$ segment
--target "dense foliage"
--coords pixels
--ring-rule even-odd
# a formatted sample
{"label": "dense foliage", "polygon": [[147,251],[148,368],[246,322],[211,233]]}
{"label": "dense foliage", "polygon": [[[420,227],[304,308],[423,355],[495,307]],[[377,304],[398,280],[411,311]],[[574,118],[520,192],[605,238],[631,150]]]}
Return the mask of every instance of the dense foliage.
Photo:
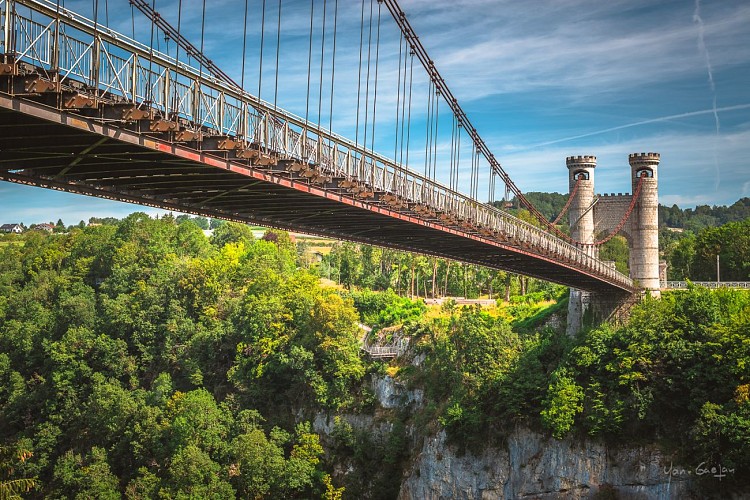
{"label": "dense foliage", "polygon": [[475,307],[449,308],[445,314],[427,321],[418,327],[419,349],[426,354],[423,370],[411,372],[412,383],[424,385],[430,404],[424,417],[426,421],[437,420],[446,427],[452,440],[459,444],[477,447],[503,438],[517,422],[539,427],[539,414],[550,376],[557,367],[570,341],[565,335],[549,330],[532,334],[520,334],[513,331],[507,319]]}
{"label": "dense foliage", "polygon": [[677,452],[685,463],[720,465],[736,471],[723,482],[728,487],[748,484],[748,476],[742,472],[750,468],[750,293],[743,291],[693,289],[665,294],[661,300],[649,299],[635,308],[628,326],[616,327],[604,325],[572,339],[551,331],[526,335],[513,332],[505,321],[480,310],[465,308],[433,320],[421,330],[421,349],[428,353],[423,371],[413,373],[413,381],[426,386],[432,417],[437,417],[455,441],[472,447],[503,439],[517,422],[548,431],[558,439],[573,433],[623,443],[658,441]]}
{"label": "dense foliage", "polygon": [[720,277],[721,281],[750,281],[750,218],[743,221],[728,223],[718,227],[711,227],[703,229],[696,234],[688,232],[665,243],[665,257],[669,261],[668,276],[672,279],[680,280],[688,278],[697,281],[713,281],[717,279],[717,267],[716,260],[719,256]]}
{"label": "dense foliage", "polygon": [[680,209],[676,204],[669,208],[660,204],[659,211],[659,219],[660,225],[676,228],[683,228],[695,232],[707,227],[712,227],[732,222],[738,222],[750,218],[750,198],[744,197],[733,204],[729,206],[717,206],[699,205],[694,209]]}
{"label": "dense foliage", "polygon": [[0,443],[29,453],[13,464],[13,478],[38,478],[35,495],[62,498],[161,498],[310,497],[335,490],[322,467],[323,448],[309,423],[299,423],[293,409],[316,408],[337,409],[353,404],[352,388],[365,374],[357,343],[357,315],[351,301],[319,286],[317,277],[296,267],[296,251],[287,238],[277,237],[254,241],[245,226],[222,224],[209,241],[192,221],[177,222],[170,216],[157,220],[135,213],[119,223],[74,229],[67,234],[26,233],[21,242],[0,246]]}
{"label": "dense foliage", "polygon": [[531,278],[488,268],[405,252],[348,243],[338,243],[323,257],[318,270],[320,276],[336,281],[349,289],[362,288],[378,291],[392,290],[396,295],[420,298],[449,297],[477,298],[483,296],[494,298],[502,297],[507,301],[513,295],[542,290],[555,293],[555,285]]}
{"label": "dense foliage", "polygon": [[[722,484],[747,486],[750,456],[750,292],[691,289],[639,304],[626,327],[600,326],[573,339],[543,324],[566,311],[565,291],[561,287],[502,273],[415,255],[343,243],[307,270],[288,234],[270,232],[257,241],[248,226],[169,216],[157,220],[135,213],[122,221],[109,220],[59,233],[32,232],[0,238],[0,492],[32,489],[31,496],[62,498],[341,498],[343,483],[348,498],[394,498],[411,439],[406,427],[424,434],[444,427],[453,443],[475,448],[502,441],[517,424],[528,426],[555,436],[590,436],[615,442],[656,441],[679,452],[685,460],[725,465],[738,471]],[[750,220],[704,230],[691,239],[675,240],[672,260],[682,258],[693,271],[706,268],[719,250],[728,272],[748,273]],[[366,363],[360,355],[358,321],[379,329],[401,324],[420,362]],[[375,372],[424,390],[424,409],[375,409],[364,375]],[[404,295],[477,295],[500,292],[497,308],[460,307],[450,300],[431,308]],[[341,415],[371,412],[387,431],[366,433]],[[313,429],[311,419],[328,415],[328,435],[322,438]],[[626,261],[622,241],[615,238],[607,256]],[[209,239],[200,228],[207,225],[215,230]],[[329,277],[342,286],[322,287]]]}
{"label": "dense foliage", "polygon": [[621,440],[653,435],[682,451],[685,457],[712,465],[720,464],[739,472],[725,481],[747,483],[748,477],[740,472],[750,469],[750,369],[750,294],[744,291],[693,289],[665,294],[661,300],[650,300],[635,309],[628,325],[620,328],[603,326],[585,334],[565,358],[553,375],[542,413],[543,420],[556,436],[562,435],[576,427],[591,435]]}

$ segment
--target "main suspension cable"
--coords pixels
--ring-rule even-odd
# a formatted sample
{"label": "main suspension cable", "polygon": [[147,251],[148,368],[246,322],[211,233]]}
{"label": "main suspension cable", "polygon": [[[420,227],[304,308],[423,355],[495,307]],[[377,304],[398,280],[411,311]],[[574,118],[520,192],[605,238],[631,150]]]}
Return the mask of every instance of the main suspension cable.
{"label": "main suspension cable", "polygon": [[580,183],[580,179],[576,179],[576,183],[574,185],[573,189],[570,193],[568,199],[566,203],[558,215],[551,223],[553,225],[557,225],[569,208],[571,204],[577,193]]}
{"label": "main suspension cable", "polygon": [[476,130],[444,81],[437,72],[424,47],[419,40],[404,13],[398,4],[397,0],[380,0],[385,3],[397,24],[409,42],[412,49],[429,75],[435,79],[435,83],[444,98],[475,144],[481,155],[485,157],[491,168],[504,182],[519,200],[520,203],[528,208],[532,214],[544,224],[549,226],[549,221],[529,202],[504,169]]}
{"label": "main suspension cable", "polygon": [[129,0],[131,5],[132,29],[133,34],[132,38],[135,39],[135,29],[134,12],[132,8],[136,8],[150,19],[160,29],[184,49],[189,57],[193,57],[201,63],[204,69],[220,80],[237,88],[241,88],[238,84],[207,57],[203,53],[203,51],[196,48],[182,35],[174,28],[157,12],[152,7],[146,0]]}

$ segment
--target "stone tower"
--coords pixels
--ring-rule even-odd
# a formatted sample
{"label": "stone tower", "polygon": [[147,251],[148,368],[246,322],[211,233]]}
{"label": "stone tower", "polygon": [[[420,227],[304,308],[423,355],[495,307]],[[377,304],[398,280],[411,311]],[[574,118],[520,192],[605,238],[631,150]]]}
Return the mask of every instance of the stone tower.
{"label": "stone tower", "polygon": [[658,295],[660,287],[659,274],[658,214],[658,179],[657,170],[660,160],[659,153],[645,153],[629,154],[633,194],[636,192],[638,184],[641,183],[640,194],[629,220],[632,239],[630,251],[630,277],[642,288],[648,290],[654,295]]}
{"label": "stone tower", "polygon": [[[566,158],[569,181],[569,194],[575,190],[575,195],[570,203],[568,214],[572,240],[583,243],[593,243],[595,235],[594,216],[592,205],[594,198],[594,172],[596,165],[596,156],[571,156]],[[567,333],[571,336],[581,329],[583,317],[591,302],[591,296],[589,292],[571,288],[568,309]],[[584,247],[592,256],[596,256],[598,252],[595,246]]]}
{"label": "stone tower", "polygon": [[[568,170],[569,184],[569,192],[577,191],[569,207],[569,222],[571,229],[571,236],[573,240],[583,243],[594,243],[594,220],[593,211],[591,206],[594,200],[594,172],[596,165],[596,156],[572,156],[565,159]],[[589,250],[594,250],[593,245]]]}

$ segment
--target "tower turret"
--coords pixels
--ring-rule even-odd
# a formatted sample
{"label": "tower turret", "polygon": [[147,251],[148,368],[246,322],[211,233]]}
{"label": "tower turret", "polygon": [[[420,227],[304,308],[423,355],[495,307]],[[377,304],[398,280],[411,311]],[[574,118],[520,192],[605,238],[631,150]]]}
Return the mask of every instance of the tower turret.
{"label": "tower turret", "polygon": [[[569,193],[574,196],[569,208],[569,222],[571,229],[571,237],[576,241],[583,243],[594,243],[594,221],[593,212],[590,208],[594,198],[594,172],[597,160],[595,156],[570,156],[565,159],[569,174]],[[594,247],[588,247],[593,251]]]}
{"label": "tower turret", "polygon": [[640,193],[631,216],[631,224],[633,240],[630,251],[630,273],[632,278],[643,288],[651,291],[652,295],[658,295],[660,287],[659,276],[658,208],[658,180],[657,169],[660,162],[660,154],[650,152],[630,154],[629,159],[633,192],[635,194],[640,183]]}

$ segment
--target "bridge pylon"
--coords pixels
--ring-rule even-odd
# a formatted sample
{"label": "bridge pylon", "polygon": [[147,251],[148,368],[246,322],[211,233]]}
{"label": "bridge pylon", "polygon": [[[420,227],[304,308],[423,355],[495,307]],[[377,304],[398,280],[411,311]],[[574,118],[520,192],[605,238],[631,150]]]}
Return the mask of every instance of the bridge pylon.
{"label": "bridge pylon", "polygon": [[630,276],[639,286],[655,296],[660,295],[658,224],[658,179],[657,170],[660,160],[660,154],[651,152],[630,154],[629,159],[633,192],[636,193],[636,186],[641,183],[640,195],[637,201],[630,220],[632,239],[630,251]]}
{"label": "bridge pylon", "polygon": [[[661,158],[657,152],[629,154],[632,194],[612,194],[597,198],[594,193],[594,172],[596,165],[596,156],[572,156],[565,158],[569,176],[569,192],[570,200],[569,219],[572,240],[593,258],[598,258],[598,244],[604,242],[607,238],[597,241],[598,232],[622,233],[628,241],[630,253],[629,259],[630,277],[638,288],[654,296],[660,295],[658,224],[658,166]],[[571,288],[568,310],[567,333],[572,336],[584,325],[615,316],[622,317],[624,304],[628,308],[634,303],[634,299],[621,294],[606,296]]]}
{"label": "bridge pylon", "polygon": [[[596,164],[596,156],[585,156],[571,156],[566,158],[569,181],[569,195],[574,198],[570,201],[569,214],[569,223],[571,230],[571,238],[575,241],[590,245],[583,249],[593,257],[598,257],[598,248],[592,245],[595,237],[593,208],[594,198],[594,176]],[[571,288],[568,309],[567,333],[571,336],[581,329],[584,316],[590,307],[591,303],[591,292],[578,289]]]}

